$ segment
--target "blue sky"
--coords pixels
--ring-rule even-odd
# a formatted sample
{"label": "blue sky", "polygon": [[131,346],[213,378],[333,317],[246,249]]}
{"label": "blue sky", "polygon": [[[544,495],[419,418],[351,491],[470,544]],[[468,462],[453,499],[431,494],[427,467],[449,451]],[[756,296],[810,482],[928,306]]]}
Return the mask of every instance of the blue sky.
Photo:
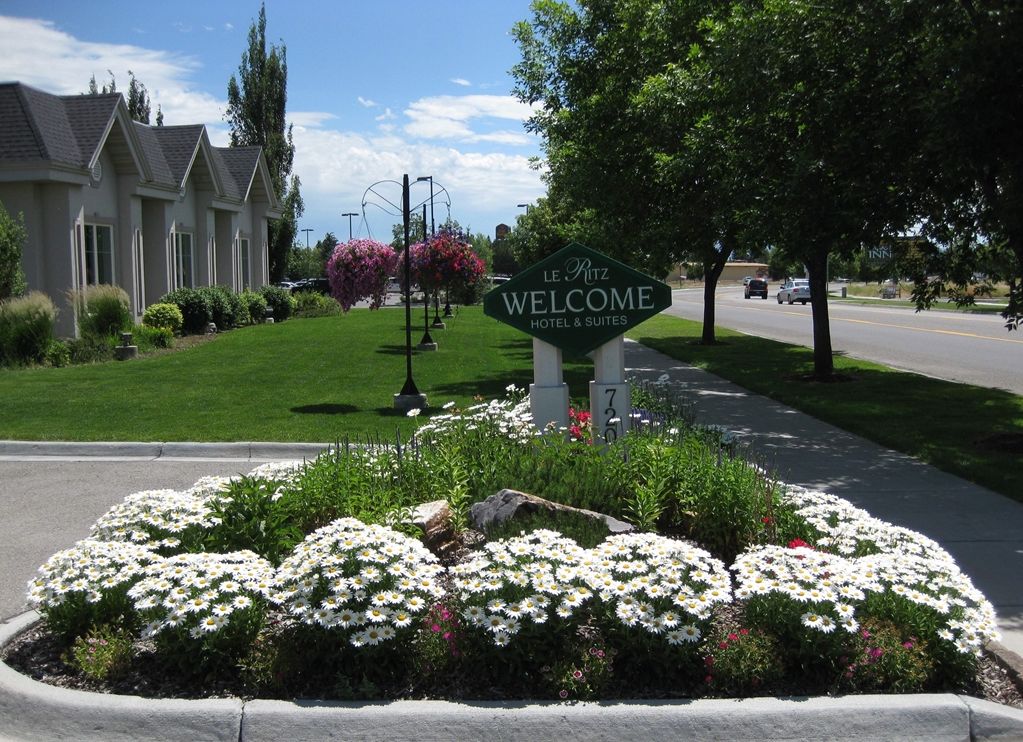
{"label": "blue sky", "polygon": [[[530,109],[513,98],[510,69],[520,58],[510,30],[515,22],[529,18],[529,0],[376,0],[267,1],[267,42],[286,44],[289,70],[288,109],[296,146],[295,171],[301,179],[306,209],[298,227],[311,228],[310,241],[331,230],[343,241],[348,235],[348,220],[341,212],[361,212],[365,190],[375,181],[432,175],[450,196],[452,217],[473,230],[492,234],[497,223],[513,224],[520,203],[535,201],[546,189],[528,160],[541,154],[538,139],[523,130]],[[160,103],[167,125],[205,123],[215,145],[226,146],[229,132],[223,118],[228,80],[238,69],[250,26],[260,11],[257,0],[151,2],[40,0],[0,0],[0,81],[20,81],[58,95],[84,92],[92,74],[102,85],[114,72],[119,90],[126,92],[129,68],[148,89],[154,112]],[[390,241],[391,225],[400,220],[374,205],[384,203],[370,193],[365,217],[353,220],[354,234]],[[401,188],[382,185],[380,195],[398,202]],[[414,186],[413,202],[429,196],[428,184]],[[438,222],[448,213],[441,197],[434,202]]]}

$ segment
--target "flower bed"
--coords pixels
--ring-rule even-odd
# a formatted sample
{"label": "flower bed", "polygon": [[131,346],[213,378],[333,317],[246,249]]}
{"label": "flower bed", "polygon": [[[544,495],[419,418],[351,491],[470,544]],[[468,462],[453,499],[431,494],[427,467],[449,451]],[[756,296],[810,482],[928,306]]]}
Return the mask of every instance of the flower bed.
{"label": "flower bed", "polygon": [[[346,446],[307,465],[296,462],[259,467],[245,477],[204,479],[185,492],[163,490],[134,494],[98,520],[89,538],[49,559],[29,586],[29,597],[59,645],[67,648],[66,661],[87,671],[80,658],[132,636],[132,659],[107,649],[87,669],[97,677],[115,678],[134,662],[191,687],[201,697],[204,685],[244,695],[336,697],[541,697],[576,699],[647,696],[678,697],[852,691],[909,692],[970,689],[984,644],[997,636],[991,606],[939,546],[920,534],[883,523],[837,497],[771,482],[699,430],[638,422],[627,456],[531,430],[522,403],[512,399],[434,416],[407,446],[373,449]],[[506,478],[518,468],[538,469],[556,495],[557,481],[600,482],[573,494],[587,507],[598,494],[631,521],[653,523],[664,531],[614,535],[587,549],[566,535],[543,529],[481,544],[443,562],[425,548],[406,518],[415,503],[446,495],[458,527],[489,476]],[[685,536],[704,535],[700,546]]]}

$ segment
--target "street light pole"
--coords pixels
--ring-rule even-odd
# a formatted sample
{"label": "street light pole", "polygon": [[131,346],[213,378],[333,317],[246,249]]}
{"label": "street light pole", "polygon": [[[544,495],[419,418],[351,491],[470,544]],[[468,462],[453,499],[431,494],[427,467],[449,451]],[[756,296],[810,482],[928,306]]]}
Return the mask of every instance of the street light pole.
{"label": "street light pole", "polygon": [[[429,331],[430,326],[429,311],[429,294],[423,286],[421,281],[420,287],[424,292],[424,334],[418,346],[419,350],[437,350],[437,344],[432,338]],[[423,216],[424,232],[425,234],[426,205],[423,203]],[[424,238],[424,247],[427,243]]]}
{"label": "street light pole", "polygon": [[414,408],[421,409],[426,407],[426,395],[419,392],[413,379],[412,369],[411,322],[411,276],[410,253],[410,206],[409,183],[408,175],[404,174],[402,188],[402,211],[405,249],[404,260],[405,292],[405,324],[406,346],[406,380],[401,392],[395,396],[394,403],[395,408],[408,411]]}
{"label": "street light pole", "polygon": [[300,230],[305,233],[306,239],[306,246],[308,250],[309,248],[309,233],[314,230],[310,228]]}
{"label": "street light pole", "polygon": [[347,213],[342,213],[342,217],[348,216],[349,220],[349,243],[352,239],[352,217],[359,215],[355,212],[345,212]]}

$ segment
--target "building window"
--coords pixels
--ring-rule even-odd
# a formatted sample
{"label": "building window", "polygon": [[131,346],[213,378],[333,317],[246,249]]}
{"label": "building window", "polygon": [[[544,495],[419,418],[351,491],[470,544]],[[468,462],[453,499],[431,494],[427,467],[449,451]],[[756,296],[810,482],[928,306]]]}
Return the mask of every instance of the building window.
{"label": "building window", "polygon": [[86,224],[84,228],[85,246],[85,283],[89,285],[113,283],[113,230],[111,226],[104,225]]}
{"label": "building window", "polygon": [[194,286],[193,252],[192,234],[183,232],[174,232],[174,288],[186,287],[190,288]]}
{"label": "building window", "polygon": [[240,249],[241,281],[243,290],[249,289],[251,285],[250,262],[250,241],[246,238],[240,238]]}

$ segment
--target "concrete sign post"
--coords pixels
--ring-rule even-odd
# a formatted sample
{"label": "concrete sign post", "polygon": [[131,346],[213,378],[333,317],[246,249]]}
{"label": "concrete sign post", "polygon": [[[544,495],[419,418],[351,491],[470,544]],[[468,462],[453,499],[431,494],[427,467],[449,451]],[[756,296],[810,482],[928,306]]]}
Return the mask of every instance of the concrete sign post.
{"label": "concrete sign post", "polygon": [[568,390],[562,379],[561,351],[579,355],[592,354],[595,365],[595,377],[590,389],[592,422],[595,436],[609,443],[626,432],[631,409],[628,388],[624,378],[623,332],[671,306],[671,290],[669,286],[587,247],[573,243],[518,274],[484,296],[484,313],[529,334],[534,338],[534,383],[530,388],[530,401],[535,423],[541,428],[552,422],[560,426],[568,424]]}

